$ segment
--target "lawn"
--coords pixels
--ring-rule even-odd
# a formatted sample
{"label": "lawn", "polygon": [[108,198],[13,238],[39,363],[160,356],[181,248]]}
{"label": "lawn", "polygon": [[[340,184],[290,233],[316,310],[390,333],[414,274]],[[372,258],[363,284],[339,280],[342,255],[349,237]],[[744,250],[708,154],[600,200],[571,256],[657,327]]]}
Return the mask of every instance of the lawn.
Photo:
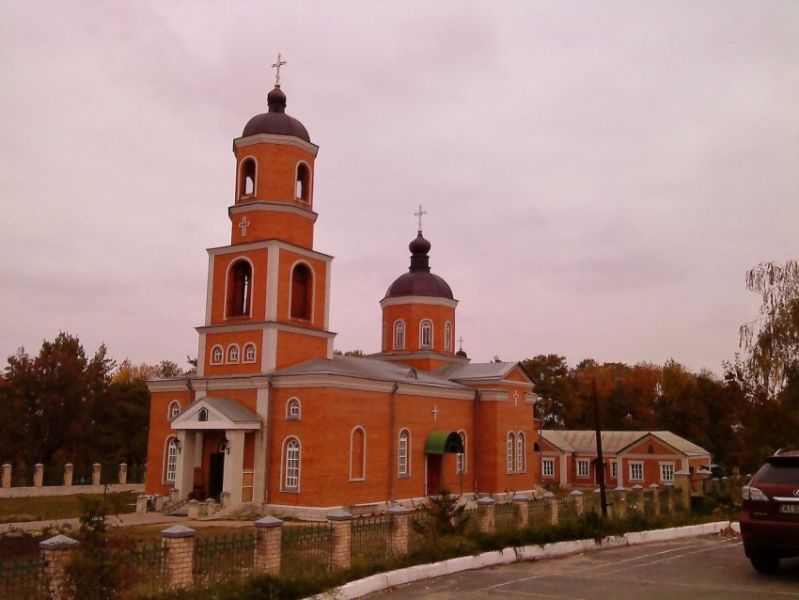
{"label": "lawn", "polygon": [[[55,520],[80,517],[82,510],[82,502],[90,498],[103,499],[103,494],[79,494],[68,496],[34,497],[18,498],[0,498],[0,523],[47,520]],[[124,492],[122,493],[112,493],[107,495],[108,499],[117,507],[119,513],[127,513],[134,512],[137,492]]]}

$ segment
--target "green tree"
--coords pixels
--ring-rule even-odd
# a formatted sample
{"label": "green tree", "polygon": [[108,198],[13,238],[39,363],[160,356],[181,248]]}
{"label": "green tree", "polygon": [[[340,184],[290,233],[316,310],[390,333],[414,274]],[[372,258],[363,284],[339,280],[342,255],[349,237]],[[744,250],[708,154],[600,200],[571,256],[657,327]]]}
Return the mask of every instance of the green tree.
{"label": "green tree", "polygon": [[571,404],[573,396],[573,390],[569,377],[569,368],[564,356],[554,354],[538,355],[520,362],[522,367],[534,383],[534,390],[540,398],[536,405],[536,417],[541,420],[542,428],[549,428],[564,427],[566,423],[566,415]]}

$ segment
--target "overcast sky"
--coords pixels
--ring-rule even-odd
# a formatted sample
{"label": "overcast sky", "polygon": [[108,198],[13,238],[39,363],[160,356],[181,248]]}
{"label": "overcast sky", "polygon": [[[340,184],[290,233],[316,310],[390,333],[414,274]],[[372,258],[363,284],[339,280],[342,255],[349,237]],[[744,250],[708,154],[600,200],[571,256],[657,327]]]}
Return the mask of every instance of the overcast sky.
{"label": "overcast sky", "polygon": [[138,361],[183,360],[197,354],[196,326],[204,321],[207,248],[229,244],[227,208],[234,201],[234,162],[230,146],[250,117],[265,110],[278,51],[288,62],[281,75],[290,114],[304,123],[319,151],[315,178],[316,250],[334,255],[331,318],[337,349],[380,350],[380,301],[392,280],[407,270],[417,204],[423,203],[433,271],[447,279],[459,303],[456,327],[472,360],[518,360],[541,353],[564,353],[572,365],[589,356],[601,361],[679,361],[693,369],[720,369],[737,351],[739,324],[755,318],[760,299],[744,288],[744,272],[758,262],[799,258],[799,4],[791,1],[503,2],[5,2],[0,3],[0,202],[0,357],[23,345],[32,353],[62,330],[78,335],[90,352],[105,341],[113,358]]}

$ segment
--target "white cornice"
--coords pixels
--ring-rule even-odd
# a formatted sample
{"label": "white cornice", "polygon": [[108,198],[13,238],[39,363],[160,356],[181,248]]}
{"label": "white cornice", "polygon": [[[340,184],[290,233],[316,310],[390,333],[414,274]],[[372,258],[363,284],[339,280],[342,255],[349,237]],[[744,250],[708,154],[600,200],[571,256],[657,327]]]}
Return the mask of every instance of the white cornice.
{"label": "white cornice", "polygon": [[479,396],[479,400],[485,402],[507,402],[508,398],[507,392],[487,390],[481,390]]}
{"label": "white cornice", "polygon": [[258,134],[253,136],[240,137],[233,140],[233,147],[234,151],[237,149],[263,143],[294,146],[310,153],[315,157],[318,154],[319,146],[301,139],[294,136],[271,134]]}
{"label": "white cornice", "polygon": [[[394,386],[395,381],[386,381],[374,380],[335,374],[310,374],[306,375],[275,375],[272,380],[272,388],[307,388],[328,387],[342,389],[379,392],[389,394]],[[401,395],[409,395],[426,397],[458,399],[470,401],[474,399],[474,393],[470,390],[456,390],[434,386],[429,386],[422,383],[417,384],[403,383],[398,386],[397,393]]]}
{"label": "white cornice", "polygon": [[249,212],[281,212],[290,213],[315,222],[318,218],[318,214],[309,209],[284,202],[265,200],[258,200],[249,202],[235,204],[227,208],[229,215],[239,214]]}
{"label": "white cornice", "polygon": [[247,243],[210,248],[206,249],[209,255],[221,255],[235,253],[252,250],[276,248],[286,249],[308,258],[311,258],[327,262],[333,259],[332,256],[275,239]]}
{"label": "white cornice", "polygon": [[247,331],[261,331],[267,329],[271,329],[293,333],[303,334],[327,339],[335,336],[335,332],[314,329],[273,321],[251,321],[246,323],[224,324],[219,324],[194,327],[198,333],[223,333]]}
{"label": "white cornice", "polygon": [[399,351],[397,352],[375,353],[367,355],[367,358],[373,358],[389,362],[400,362],[412,359],[434,359],[456,364],[469,364],[469,359],[454,355],[431,351],[403,352]]}
{"label": "white cornice", "polygon": [[385,298],[380,301],[380,305],[383,309],[388,306],[415,304],[443,306],[451,308],[455,308],[459,304],[457,300],[439,297],[423,296],[401,296],[399,297],[395,297]]}
{"label": "white cornice", "polygon": [[193,388],[189,382],[191,378],[185,377],[178,378],[157,380],[148,380],[146,383],[147,387],[150,392],[182,392],[189,391]]}

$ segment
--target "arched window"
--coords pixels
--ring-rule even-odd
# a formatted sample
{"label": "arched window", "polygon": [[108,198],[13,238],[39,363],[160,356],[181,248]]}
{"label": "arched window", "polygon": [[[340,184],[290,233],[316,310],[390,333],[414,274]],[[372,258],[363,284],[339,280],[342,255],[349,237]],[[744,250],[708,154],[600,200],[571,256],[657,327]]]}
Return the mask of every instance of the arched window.
{"label": "arched window", "polygon": [[251,156],[242,161],[240,165],[238,194],[240,199],[255,195],[256,173],[256,162]]}
{"label": "arched window", "polygon": [[432,331],[433,326],[430,320],[425,319],[421,321],[420,326],[420,348],[424,349],[428,349],[432,347],[432,338],[433,334]]}
{"label": "arched window", "polygon": [[174,418],[180,414],[181,407],[178,401],[172,401],[168,407],[168,421],[172,421]]}
{"label": "arched window", "polygon": [[351,431],[350,450],[350,480],[361,480],[365,479],[366,449],[366,441],[364,429],[360,427],[356,427]]}
{"label": "arched window", "polygon": [[300,162],[297,167],[295,194],[295,199],[307,202],[309,201],[310,193],[310,170],[307,164]]}
{"label": "arched window", "polygon": [[290,420],[299,420],[301,416],[301,411],[300,402],[298,398],[290,398],[287,403],[286,408],[286,418]]}
{"label": "arched window", "polygon": [[410,477],[410,462],[409,458],[410,440],[410,432],[406,429],[400,431],[398,442],[398,477]]}
{"label": "arched window", "polygon": [[211,351],[211,355],[210,364],[222,364],[224,356],[223,348],[219,345],[215,345]]}
{"label": "arched window", "polygon": [[250,312],[250,300],[252,292],[252,268],[249,262],[245,260],[239,260],[234,263],[229,270],[227,298],[228,304],[227,311],[229,316],[247,316]]}
{"label": "arched window", "polygon": [[394,322],[393,346],[394,350],[405,349],[405,325],[402,320],[398,320]]}
{"label": "arched window", "polygon": [[515,436],[512,432],[507,434],[506,453],[506,469],[508,473],[514,473],[514,463],[515,441]]}
{"label": "arched window", "polygon": [[301,449],[299,439],[291,437],[286,439],[283,446],[283,470],[282,487],[283,491],[299,492],[301,459]]}
{"label": "arched window", "polygon": [[517,435],[516,446],[516,472],[525,472],[526,470],[525,439],[525,436],[523,432],[519,432]]}
{"label": "arched window", "polygon": [[228,347],[227,356],[227,362],[230,363],[235,364],[239,362],[239,348],[237,344],[232,344]]}
{"label": "arched window", "polygon": [[463,452],[456,455],[456,474],[461,475],[465,474],[467,469],[466,456],[466,447],[467,441],[465,432],[461,430],[457,433],[460,436],[463,447]]}
{"label": "arched window", "polygon": [[533,451],[536,452],[540,452],[541,450],[540,446],[538,442],[535,442],[533,446]]}
{"label": "arched window", "polygon": [[297,263],[292,271],[291,290],[291,318],[310,320],[311,318],[313,279],[311,269],[305,263]]}
{"label": "arched window", "polygon": [[243,362],[250,363],[255,362],[256,358],[256,349],[255,345],[251,343],[247,343],[244,347],[244,355]]}
{"label": "arched window", "polygon": [[198,413],[198,421],[205,422],[203,421],[208,421],[208,412],[206,408],[201,408]]}
{"label": "arched window", "polygon": [[444,328],[444,351],[452,351],[453,346],[452,345],[452,326],[450,322],[446,322]]}
{"label": "arched window", "polygon": [[175,436],[168,438],[167,444],[166,461],[164,474],[164,478],[167,483],[174,483],[176,478],[178,447],[178,441]]}

